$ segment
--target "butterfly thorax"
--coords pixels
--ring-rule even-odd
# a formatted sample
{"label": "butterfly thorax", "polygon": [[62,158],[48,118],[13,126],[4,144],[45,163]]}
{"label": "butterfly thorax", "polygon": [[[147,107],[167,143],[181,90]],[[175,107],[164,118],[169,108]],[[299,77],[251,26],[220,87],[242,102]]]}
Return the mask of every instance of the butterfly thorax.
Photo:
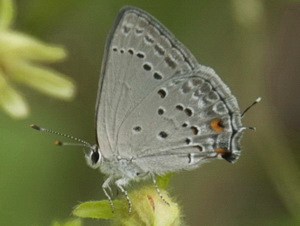
{"label": "butterfly thorax", "polygon": [[143,175],[147,174],[147,172],[142,171],[140,167],[136,164],[133,158],[126,158],[119,156],[114,156],[113,158],[107,159],[104,158],[101,164],[100,169],[101,172],[109,176],[111,176],[111,175],[116,178],[127,178],[128,180],[132,180]]}

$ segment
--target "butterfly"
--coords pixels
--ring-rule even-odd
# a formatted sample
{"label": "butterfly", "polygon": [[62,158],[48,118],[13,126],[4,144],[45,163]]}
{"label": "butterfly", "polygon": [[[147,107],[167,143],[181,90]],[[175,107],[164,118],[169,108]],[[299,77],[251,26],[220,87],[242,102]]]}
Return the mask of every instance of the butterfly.
{"label": "butterfly", "polygon": [[[133,207],[125,188],[129,182],[151,177],[159,194],[163,198],[156,183],[156,176],[172,172],[195,169],[205,162],[219,158],[232,162],[236,161],[240,154],[240,142],[244,130],[251,127],[243,126],[241,121],[242,115],[236,99],[227,86],[211,68],[200,64],[186,47],[175,38],[173,34],[156,19],[141,9],[130,7],[125,7],[119,12],[114,25],[107,39],[100,78],[96,106],[96,129],[97,145],[92,145],[79,139],[33,125],[33,128],[69,137],[79,142],[91,150],[86,156],[87,163],[93,168],[99,169],[107,178],[102,187],[113,208],[112,199],[108,191],[112,182],[120,189],[127,198],[130,212]],[[261,100],[257,99],[255,103]]]}

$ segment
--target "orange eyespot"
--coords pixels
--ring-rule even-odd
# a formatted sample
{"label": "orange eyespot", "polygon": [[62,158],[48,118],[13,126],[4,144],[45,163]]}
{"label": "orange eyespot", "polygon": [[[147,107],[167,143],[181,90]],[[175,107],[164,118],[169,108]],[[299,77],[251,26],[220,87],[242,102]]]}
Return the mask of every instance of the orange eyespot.
{"label": "orange eyespot", "polygon": [[213,130],[217,132],[220,132],[224,130],[224,126],[221,119],[218,118],[213,120],[210,122],[210,125],[212,129]]}

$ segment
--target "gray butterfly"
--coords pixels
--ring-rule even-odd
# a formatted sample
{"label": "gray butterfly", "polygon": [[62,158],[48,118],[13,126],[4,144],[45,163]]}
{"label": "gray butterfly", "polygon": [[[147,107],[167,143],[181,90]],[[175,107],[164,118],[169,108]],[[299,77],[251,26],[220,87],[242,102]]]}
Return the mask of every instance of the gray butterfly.
{"label": "gray butterfly", "polygon": [[[107,191],[113,182],[123,192],[129,202],[129,212],[132,206],[125,187],[129,182],[143,178],[151,177],[159,194],[159,190],[156,184],[155,176],[177,171],[194,169],[203,163],[216,158],[222,158],[232,163],[240,156],[240,149],[239,145],[244,129],[249,127],[242,126],[240,109],[235,98],[213,69],[199,64],[191,53],[158,21],[147,13],[139,9],[131,7],[126,7],[120,11],[106,44],[105,55],[103,61],[96,107],[96,120],[97,144],[93,146],[76,138],[91,150],[86,157],[88,163],[91,167],[100,169],[107,177],[103,185],[103,189],[112,206],[111,197]],[[52,132],[43,128],[32,126],[37,129]]]}

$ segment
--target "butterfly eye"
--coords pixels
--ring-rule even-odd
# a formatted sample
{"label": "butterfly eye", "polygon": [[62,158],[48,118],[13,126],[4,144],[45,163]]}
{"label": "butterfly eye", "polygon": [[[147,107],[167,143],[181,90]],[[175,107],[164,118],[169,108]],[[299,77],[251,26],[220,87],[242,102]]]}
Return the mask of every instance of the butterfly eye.
{"label": "butterfly eye", "polygon": [[100,157],[99,152],[93,152],[91,156],[91,160],[92,164],[96,164],[98,161]]}
{"label": "butterfly eye", "polygon": [[100,166],[101,162],[101,154],[99,150],[97,149],[92,149],[90,153],[86,155],[86,159],[89,166],[93,168],[98,168]]}

